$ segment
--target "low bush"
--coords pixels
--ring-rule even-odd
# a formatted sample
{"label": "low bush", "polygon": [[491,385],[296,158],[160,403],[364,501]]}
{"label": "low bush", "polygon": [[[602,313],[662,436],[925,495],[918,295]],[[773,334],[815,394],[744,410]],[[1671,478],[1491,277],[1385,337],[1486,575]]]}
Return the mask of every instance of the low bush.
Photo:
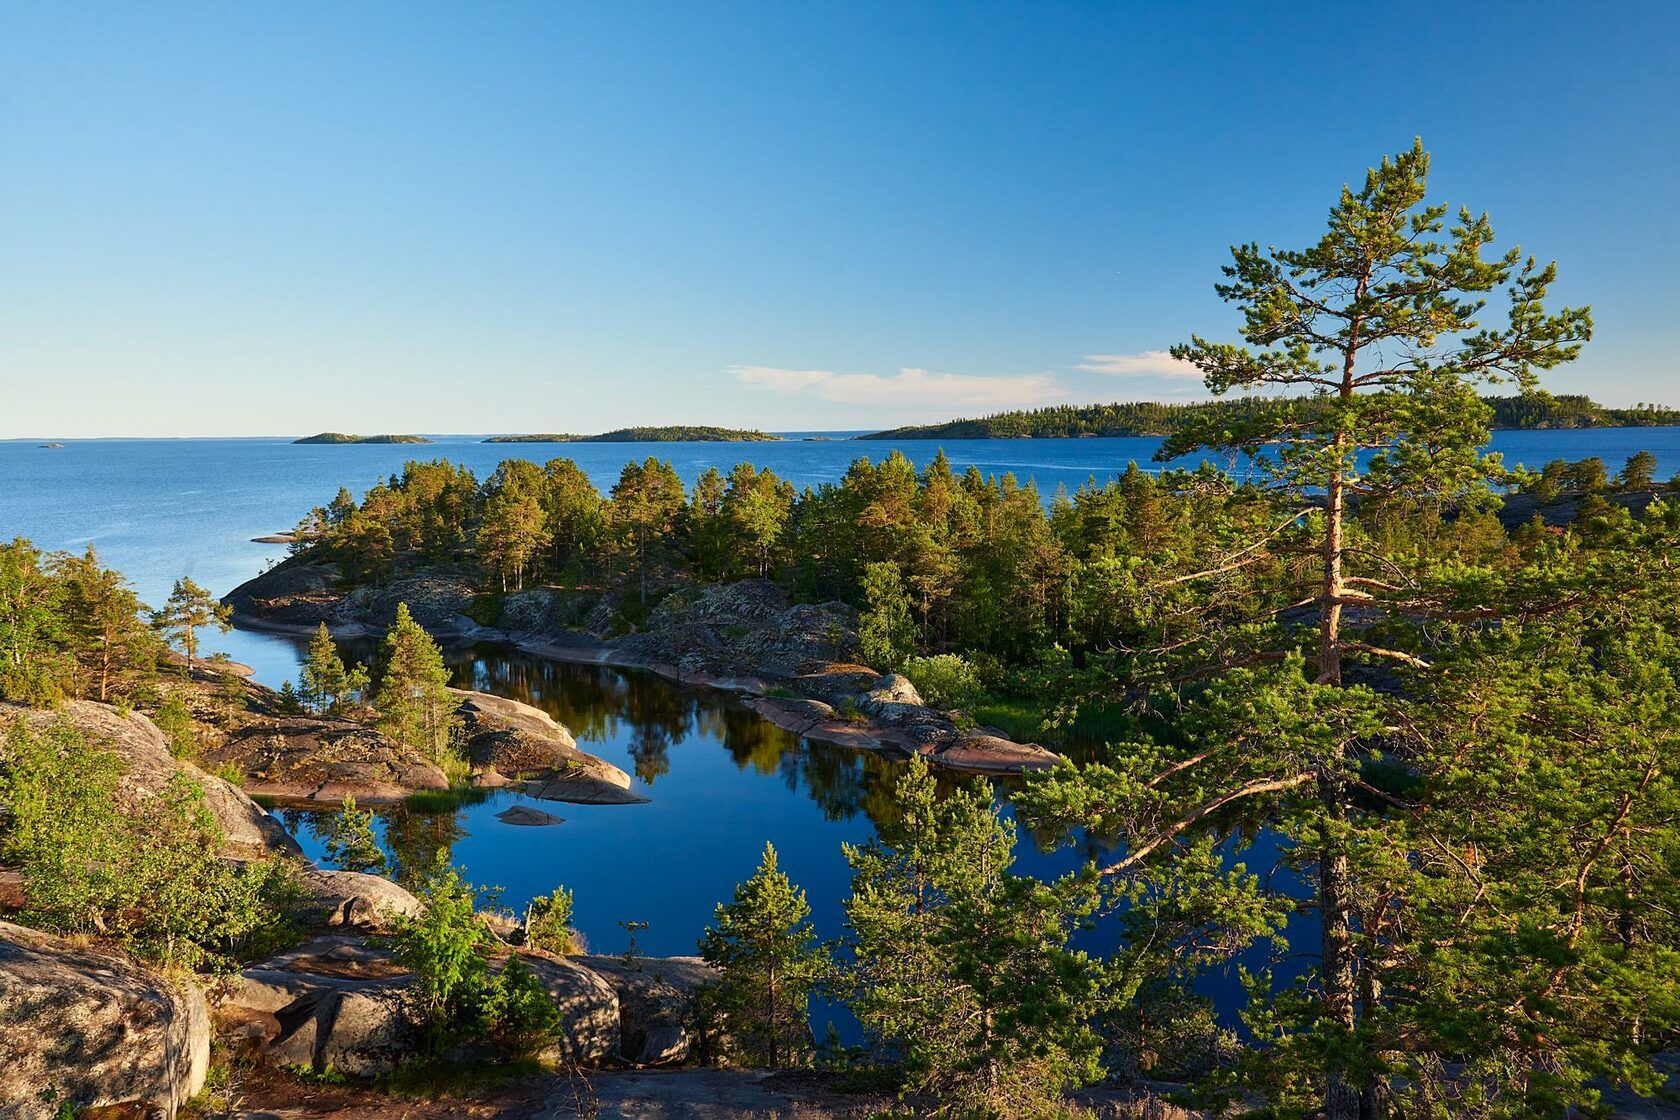
{"label": "low bush", "polygon": [[939,654],[925,657],[912,657],[905,662],[902,671],[915,687],[925,703],[939,709],[964,708],[977,703],[985,693],[978,670],[962,656],[955,654]]}

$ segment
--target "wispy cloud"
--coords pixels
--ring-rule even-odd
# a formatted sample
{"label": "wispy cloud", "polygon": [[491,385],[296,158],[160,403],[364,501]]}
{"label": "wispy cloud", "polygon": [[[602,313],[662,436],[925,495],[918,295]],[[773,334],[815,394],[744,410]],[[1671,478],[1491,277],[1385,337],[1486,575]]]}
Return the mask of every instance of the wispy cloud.
{"label": "wispy cloud", "polygon": [[1201,380],[1204,374],[1192,364],[1173,357],[1169,352],[1162,350],[1152,350],[1131,354],[1087,355],[1075,368],[1082,371],[1127,377],[1159,377]]}
{"label": "wispy cloud", "polygon": [[736,365],[727,370],[741,385],[784,394],[807,393],[819,399],[836,404],[876,404],[902,407],[925,406],[1002,409],[1031,406],[1061,399],[1067,395],[1051,373],[993,376],[944,373],[905,367],[890,375]]}

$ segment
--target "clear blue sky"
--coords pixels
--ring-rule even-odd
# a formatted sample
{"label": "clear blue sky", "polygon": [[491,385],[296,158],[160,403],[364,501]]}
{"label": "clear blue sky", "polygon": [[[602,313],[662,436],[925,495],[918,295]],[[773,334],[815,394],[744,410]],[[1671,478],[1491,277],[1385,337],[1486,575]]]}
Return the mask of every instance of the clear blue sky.
{"label": "clear blue sky", "polygon": [[0,13],[0,436],[278,434],[316,431],[591,431],[631,423],[693,422],[803,429],[874,427],[1038,403],[1197,395],[1199,387],[1150,355],[1194,332],[1230,338],[1237,321],[1210,291],[1231,242],[1298,243],[1314,237],[1339,185],[1420,133],[1434,154],[1437,197],[1489,211],[1502,238],[1561,264],[1560,299],[1594,306],[1600,339],[1550,385],[1615,403],[1680,402],[1680,4],[771,4],[231,3],[9,4]]}

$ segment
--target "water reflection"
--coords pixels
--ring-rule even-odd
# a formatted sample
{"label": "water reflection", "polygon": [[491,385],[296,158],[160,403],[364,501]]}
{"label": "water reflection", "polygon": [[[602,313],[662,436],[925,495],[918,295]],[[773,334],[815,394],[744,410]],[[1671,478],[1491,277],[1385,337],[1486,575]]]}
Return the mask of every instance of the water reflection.
{"label": "water reflection", "polygon": [[777,780],[790,794],[806,793],[828,821],[845,821],[862,813],[877,827],[894,812],[890,793],[897,763],[881,756],[806,740],[767,721],[725,694],[688,688],[643,671],[551,662],[491,644],[447,653],[457,686],[493,693],[539,707],[570,729],[581,746],[622,742],[636,778],[653,792],[670,768],[670,753],[693,740],[720,744],[739,769]]}
{"label": "water reflection", "polygon": [[[650,922],[637,939],[653,954],[690,953],[715,908],[756,866],[766,840],[776,845],[784,869],[808,892],[818,930],[829,938],[842,933],[841,905],[851,882],[841,845],[864,843],[896,815],[890,794],[901,764],[884,756],[811,742],[773,725],[724,694],[686,688],[646,672],[549,662],[497,645],[445,651],[457,684],[532,704],[571,729],[581,747],[627,770],[649,803],[620,806],[539,804],[565,820],[558,826],[521,829],[495,817],[523,795],[497,790],[476,803],[403,805],[379,812],[378,835],[400,881],[407,881],[443,848],[474,883],[504,888],[503,902],[514,909],[561,884],[576,891],[578,927],[600,952],[623,948],[622,920]],[[1018,849],[1017,871],[1046,877],[1064,873],[1092,855],[1094,850],[1044,852],[1028,839]],[[287,813],[287,822],[313,857],[321,856],[328,813]]]}

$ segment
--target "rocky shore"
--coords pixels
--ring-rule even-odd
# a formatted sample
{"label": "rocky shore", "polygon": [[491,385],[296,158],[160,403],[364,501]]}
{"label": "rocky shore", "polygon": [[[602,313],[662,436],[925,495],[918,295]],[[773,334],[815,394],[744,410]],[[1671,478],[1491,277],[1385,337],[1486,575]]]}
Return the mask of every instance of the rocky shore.
{"label": "rocky shore", "polygon": [[[183,773],[199,783],[224,838],[222,857],[238,861],[284,859],[294,864],[298,889],[291,916],[304,933],[303,942],[221,980],[162,973],[97,940],[60,937],[0,918],[0,1063],[0,1116],[54,1120],[63,1098],[123,1115],[172,1117],[205,1084],[212,1038],[254,1064],[361,1078],[388,1072],[419,1045],[405,993],[413,978],[393,958],[388,938],[398,920],[420,915],[422,902],[396,882],[373,875],[314,867],[282,824],[235,785],[169,753],[167,736],[146,716],[77,700],[53,711],[0,703],[0,732],[19,722],[39,728],[64,719],[119,759],[119,795],[130,800],[157,796],[172,777]],[[565,1031],[549,1059],[571,1066],[650,1066],[684,1062],[699,1043],[691,1030],[693,994],[712,974],[698,959],[565,957],[529,950],[503,941],[512,929],[485,918],[496,947],[490,966],[499,970],[516,954],[535,972],[564,1015]],[[474,738],[494,737],[485,755],[514,774],[549,771],[565,729],[522,705],[463,692],[463,709],[482,724]],[[0,915],[29,920],[16,876],[0,868]]]}
{"label": "rocky shore", "polygon": [[1037,744],[1015,742],[996,729],[976,726],[960,715],[926,706],[908,679],[858,664],[857,614],[843,603],[793,604],[779,586],[759,579],[675,591],[657,605],[640,626],[628,625],[609,597],[542,587],[495,597],[477,594],[464,574],[443,568],[405,576],[378,587],[346,587],[334,565],[304,556],[291,559],[235,589],[225,599],[239,625],[303,634],[325,623],[338,638],[355,639],[382,633],[402,601],[427,630],[443,641],[504,643],[551,660],[645,670],[682,684],[730,692],[764,719],[810,739],[902,757],[918,755],[937,767],[969,772],[1003,774],[1054,767],[1060,756]]}
{"label": "rocky shore", "polygon": [[[247,792],[290,805],[337,804],[348,795],[367,805],[392,804],[416,792],[447,790],[452,783],[441,767],[418,751],[383,735],[369,720],[288,713],[279,708],[277,694],[249,684],[253,710],[204,751],[203,760],[211,769],[237,769]],[[630,804],[648,800],[631,789],[631,778],[620,768],[578,748],[570,732],[539,709],[511,700],[466,690],[451,690],[460,700],[455,714],[462,720],[462,738],[474,788],[510,788],[543,800],[593,804]]]}

